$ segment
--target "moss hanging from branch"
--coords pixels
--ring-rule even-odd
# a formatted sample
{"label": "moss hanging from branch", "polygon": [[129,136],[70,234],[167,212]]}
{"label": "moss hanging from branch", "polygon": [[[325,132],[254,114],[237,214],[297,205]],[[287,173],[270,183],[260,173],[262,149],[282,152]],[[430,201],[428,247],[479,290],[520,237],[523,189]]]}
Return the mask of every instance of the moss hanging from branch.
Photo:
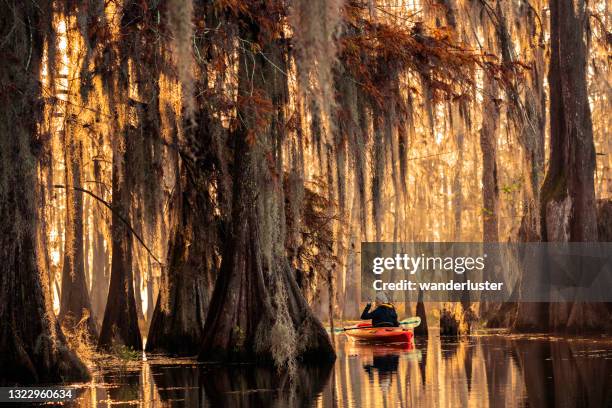
{"label": "moss hanging from branch", "polygon": [[289,18],[293,31],[293,41],[295,48],[297,70],[302,86],[301,90],[306,100],[316,103],[319,112],[323,115],[322,120],[329,132],[335,130],[334,97],[333,67],[336,62],[336,35],[340,28],[342,0],[292,0],[290,4],[290,13]]}
{"label": "moss hanging from branch", "polygon": [[0,53],[11,62],[0,64],[0,102],[4,108],[0,112],[0,214],[4,221],[0,235],[0,277],[0,365],[0,385],[48,383],[88,380],[89,376],[85,366],[68,347],[52,308],[47,270],[42,269],[46,263],[42,261],[44,249],[40,247],[37,230],[41,228],[39,208],[43,200],[37,194],[39,155],[47,141],[37,130],[39,121],[43,118],[42,90],[38,75],[41,69],[44,44],[48,39],[46,30],[51,29],[52,5],[49,1],[33,2],[11,1],[6,3],[7,12],[0,13]]}
{"label": "moss hanging from branch", "polygon": [[183,109],[185,117],[190,120],[192,125],[195,125],[195,82],[193,72],[193,54],[192,50],[193,38],[193,14],[194,8],[192,0],[170,0],[167,5],[168,9],[168,24],[173,37],[172,46],[174,61],[176,67],[181,88]]}

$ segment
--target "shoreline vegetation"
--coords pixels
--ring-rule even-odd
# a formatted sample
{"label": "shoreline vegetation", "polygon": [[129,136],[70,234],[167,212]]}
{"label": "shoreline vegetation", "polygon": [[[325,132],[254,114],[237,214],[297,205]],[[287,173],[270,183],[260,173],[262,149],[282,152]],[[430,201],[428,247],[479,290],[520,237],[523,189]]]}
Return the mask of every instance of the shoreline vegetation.
{"label": "shoreline vegetation", "polygon": [[[321,395],[342,346],[352,350],[335,332],[345,322],[359,318],[361,311],[361,242],[612,242],[612,147],[609,142],[611,21],[605,0],[439,0],[391,3],[373,0],[116,0],[6,0],[0,19],[0,243],[0,385],[73,383],[92,379],[91,367],[137,364],[147,353],[179,358],[194,355],[198,362],[252,363],[255,377],[260,365],[276,370],[249,381],[254,388],[320,373],[325,378],[295,392],[310,401]],[[425,302],[423,295],[391,297],[399,316],[420,317],[416,343],[428,347],[442,337],[472,339],[475,330],[502,328],[511,333],[560,333],[564,335],[612,335],[612,303],[580,303],[578,296],[565,303],[522,302],[520,288],[531,286],[529,271],[516,269],[512,280],[520,283],[508,302],[477,302],[469,293],[470,280],[435,284],[462,293],[458,302]],[[545,346],[538,351],[562,361],[568,350]],[[477,258],[448,268],[487,268]],[[231,373],[225,372],[218,389],[232,389]],[[381,357],[368,348],[358,350],[359,359]],[[215,388],[207,396],[227,403],[225,395]],[[502,290],[488,280],[480,290]],[[368,377],[378,370],[372,362],[366,370]]]}

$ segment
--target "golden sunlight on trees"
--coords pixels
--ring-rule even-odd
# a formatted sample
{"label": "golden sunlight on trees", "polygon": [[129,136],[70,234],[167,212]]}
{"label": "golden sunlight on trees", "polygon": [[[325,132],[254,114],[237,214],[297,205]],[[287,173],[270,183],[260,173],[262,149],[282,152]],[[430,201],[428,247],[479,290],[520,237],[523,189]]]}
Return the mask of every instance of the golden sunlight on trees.
{"label": "golden sunlight on trees", "polygon": [[[106,354],[142,350],[193,356],[202,361],[266,362],[292,373],[305,361],[334,361],[334,322],[358,319],[361,311],[360,242],[590,242],[610,240],[612,217],[612,147],[610,114],[610,5],[608,1],[518,0],[288,0],[168,0],[8,1],[0,16],[0,214],[4,220],[0,240],[0,366],[12,368],[0,383],[47,382],[86,378],[85,356],[67,337]],[[519,332],[609,332],[611,328],[609,304],[481,303],[466,293],[461,302],[422,303],[424,298],[392,297],[401,315],[422,317],[421,335],[440,325],[441,334],[466,335],[475,327],[500,327]],[[512,277],[524,284],[525,270]]]}

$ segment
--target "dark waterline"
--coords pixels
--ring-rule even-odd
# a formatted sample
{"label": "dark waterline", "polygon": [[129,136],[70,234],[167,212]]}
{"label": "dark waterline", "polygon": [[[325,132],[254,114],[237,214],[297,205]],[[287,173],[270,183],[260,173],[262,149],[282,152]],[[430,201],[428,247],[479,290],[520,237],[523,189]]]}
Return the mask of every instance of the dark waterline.
{"label": "dark waterline", "polygon": [[369,345],[352,342],[341,336],[337,336],[338,359],[333,366],[301,367],[293,383],[286,375],[280,375],[273,369],[242,365],[224,366],[199,364],[189,359],[174,360],[159,356],[147,356],[146,360],[126,365],[101,367],[90,383],[79,384],[80,396],[73,406],[83,407],[112,405],[117,406],[228,407],[537,407],[612,407],[612,338],[566,338],[546,336],[517,336],[501,334],[488,334],[459,339],[447,339],[434,336],[429,340],[417,339],[414,345]]}

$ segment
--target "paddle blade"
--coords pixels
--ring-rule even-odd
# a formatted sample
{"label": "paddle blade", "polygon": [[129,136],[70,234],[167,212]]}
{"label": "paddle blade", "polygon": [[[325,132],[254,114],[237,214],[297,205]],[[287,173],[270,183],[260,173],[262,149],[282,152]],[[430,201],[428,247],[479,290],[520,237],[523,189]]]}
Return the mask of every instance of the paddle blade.
{"label": "paddle blade", "polygon": [[407,326],[411,327],[409,328],[414,328],[419,326],[421,322],[421,321],[420,317],[416,316],[415,317],[411,317],[404,320],[400,322],[400,325]]}

